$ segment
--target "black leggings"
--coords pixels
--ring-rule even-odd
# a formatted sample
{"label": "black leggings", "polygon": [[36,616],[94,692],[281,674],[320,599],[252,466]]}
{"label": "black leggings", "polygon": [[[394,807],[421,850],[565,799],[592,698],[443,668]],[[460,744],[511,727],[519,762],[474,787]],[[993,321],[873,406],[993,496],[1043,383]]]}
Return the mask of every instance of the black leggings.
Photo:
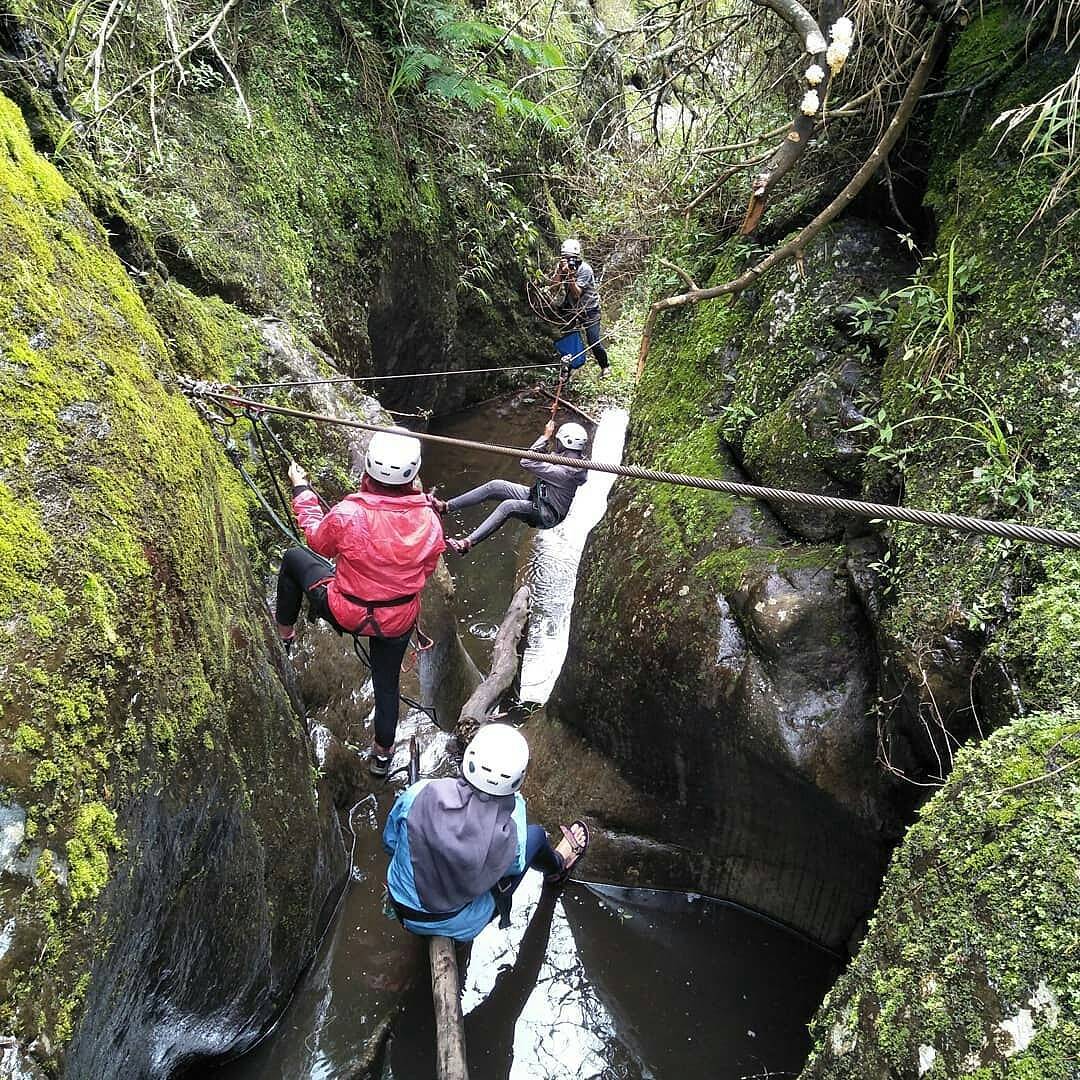
{"label": "black leggings", "polygon": [[[329,607],[326,586],[315,583],[334,575],[334,566],[306,548],[291,548],[284,555],[278,577],[276,616],[278,624],[293,626],[299,615],[304,594],[308,597],[310,616],[322,619],[340,633],[350,633],[338,624]],[[394,744],[398,715],[401,667],[411,636],[411,629],[406,634],[391,638],[371,636],[368,642],[375,702],[375,740],[381,747],[390,748]]]}
{"label": "black leggings", "polygon": [[601,343],[601,332],[599,315],[583,328],[588,347],[602,370],[608,369],[609,359],[605,346]]}

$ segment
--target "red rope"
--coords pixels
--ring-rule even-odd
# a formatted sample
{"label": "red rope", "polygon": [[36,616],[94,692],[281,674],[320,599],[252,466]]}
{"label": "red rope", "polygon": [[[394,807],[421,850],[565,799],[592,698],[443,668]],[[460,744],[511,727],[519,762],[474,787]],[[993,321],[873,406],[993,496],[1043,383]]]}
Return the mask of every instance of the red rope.
{"label": "red rope", "polygon": [[566,377],[565,373],[561,373],[558,383],[551,408],[551,419],[553,423],[555,419],[557,411],[559,407],[561,394]]}

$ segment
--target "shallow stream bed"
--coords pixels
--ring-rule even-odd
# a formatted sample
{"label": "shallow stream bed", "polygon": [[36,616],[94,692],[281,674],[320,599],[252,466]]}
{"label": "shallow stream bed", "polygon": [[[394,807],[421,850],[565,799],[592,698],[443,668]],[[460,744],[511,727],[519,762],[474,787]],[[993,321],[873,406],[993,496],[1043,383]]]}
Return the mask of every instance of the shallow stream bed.
{"label": "shallow stream bed", "polygon": [[[529,874],[517,894],[511,931],[489,926],[473,945],[465,977],[463,1003],[472,1078],[678,1080],[772,1077],[796,1074],[807,1052],[805,1024],[837,972],[834,958],[801,938],[754,914],[689,894],[574,884],[558,898],[541,892],[539,875]],[[380,897],[385,864],[378,833],[393,800],[389,791],[361,804],[350,817],[355,835],[353,878],[336,920],[281,1022],[256,1050],[213,1075],[235,1080],[336,1080],[369,1075],[365,1048],[374,1044],[405,994],[382,1066],[384,1080],[434,1080],[432,1009],[420,943],[382,915]],[[589,530],[602,513],[612,478],[593,473],[565,523],[553,531],[534,533],[514,521],[468,556],[451,562],[464,641],[479,666],[486,670],[493,636],[520,574],[534,588],[528,642],[522,669],[522,700],[544,704],[562,665],[579,558]],[[541,432],[548,414],[540,397],[523,393],[444,419],[432,428],[438,433],[526,446]],[[529,482],[515,460],[439,447],[426,450],[424,476],[445,498],[493,476]],[[592,454],[618,461],[627,415],[614,408],[603,413]],[[402,717],[399,740],[418,730],[425,747],[423,770],[438,769],[443,741],[422,713]],[[449,536],[474,528],[488,508],[476,508],[446,522]]]}

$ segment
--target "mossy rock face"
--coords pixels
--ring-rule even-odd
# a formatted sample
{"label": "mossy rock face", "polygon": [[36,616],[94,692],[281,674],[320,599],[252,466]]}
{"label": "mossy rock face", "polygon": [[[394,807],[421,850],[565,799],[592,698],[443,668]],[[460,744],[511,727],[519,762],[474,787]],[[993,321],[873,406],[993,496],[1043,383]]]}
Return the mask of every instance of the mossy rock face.
{"label": "mossy rock face", "polygon": [[[203,298],[217,298],[250,315],[288,319],[350,374],[392,374],[549,361],[552,353],[546,328],[527,315],[523,259],[536,237],[540,149],[535,138],[489,110],[462,114],[425,98],[388,101],[391,43],[380,39],[384,5],[362,5],[345,13],[318,3],[291,7],[259,0],[230,15],[238,43],[231,62],[241,78],[250,118],[229,81],[210,71],[158,106],[157,133],[151,127],[145,85],[97,120],[93,161],[79,133],[64,144],[59,165],[111,233],[126,262],[150,278],[169,276]],[[51,94],[51,60],[67,35],[67,6],[48,0],[33,12],[34,64],[20,65],[15,90],[20,106],[34,122],[39,148],[53,148],[69,126]],[[444,411],[487,396],[497,381],[472,378],[408,385],[412,404]],[[127,59],[132,78],[148,66],[157,46],[153,19],[133,23]],[[406,408],[399,384],[389,384],[389,406]],[[68,69],[71,95],[82,89],[79,71]],[[206,21],[218,10],[206,4]]]}
{"label": "mossy rock face", "polygon": [[[878,640],[888,663],[885,695],[907,694],[909,714],[926,717],[922,740],[911,726],[895,760],[916,771],[942,765],[942,749],[968,738],[942,790],[923,809],[894,856],[874,921],[857,957],[814,1021],[815,1050],[804,1076],[808,1078],[1075,1078],[1080,1034],[1077,936],[1080,871],[1080,805],[1076,607],[1080,594],[1080,562],[1074,554],[935,533],[904,526],[893,532],[892,602],[884,611]],[[1075,530],[1080,518],[1076,482],[1080,417],[1075,400],[1080,341],[1072,326],[1080,277],[1076,220],[1029,223],[1053,179],[1043,162],[1020,166],[1016,144],[989,126],[1003,110],[1038,98],[1072,72],[1074,63],[1051,49],[1034,54],[960,113],[942,104],[934,120],[928,204],[938,224],[938,266],[928,279],[940,293],[947,287],[949,248],[958,280],[957,337],[949,349],[928,349],[920,338],[917,310],[901,308],[883,375],[883,401],[893,424],[933,411],[940,419],[912,424],[905,474],[905,501],[928,508],[1013,518]],[[960,39],[949,63],[946,85],[962,86],[980,58],[1022,49],[1027,25],[1009,5],[991,5]],[[992,414],[1004,433],[1008,454],[1028,476],[1030,500],[1009,483],[1015,477],[980,444],[957,439],[965,419],[989,420]],[[941,377],[952,390],[928,410],[925,388]]]}
{"label": "mossy rock face", "polygon": [[[871,712],[878,673],[872,630],[847,570],[843,548],[829,541],[843,533],[844,521],[820,522],[705,492],[659,485],[618,488],[606,516],[588,540],[568,661],[559,689],[560,713],[644,790],[670,802],[703,828],[688,825],[709,856],[694,886],[758,907],[838,946],[873,903],[873,878],[883,864],[883,833],[895,828],[891,785],[876,765],[877,731]],[[752,296],[703,304],[661,320],[633,402],[627,459],[671,471],[742,480],[756,467],[771,481],[816,488],[830,469],[832,489],[846,491],[860,482],[862,449],[848,429],[860,421],[854,409],[855,388],[864,377],[841,307],[864,291],[879,291],[899,274],[900,261],[886,255],[887,235],[855,221],[839,226],[805,254],[804,266],[761,283]],[[730,277],[736,258],[729,251],[709,275],[712,282]]]}
{"label": "mossy rock face", "polygon": [[[957,295],[952,339],[935,349],[915,304],[900,308],[882,378],[882,403],[892,424],[907,425],[896,441],[905,454],[904,499],[913,506],[1075,529],[1080,521],[1080,420],[1075,379],[1080,362],[1077,296],[1080,291],[1080,228],[1071,199],[1039,224],[1030,222],[1054,178],[1046,163],[1020,164],[1017,138],[1003,139],[991,124],[1003,110],[1040,97],[1073,70],[1074,62],[1051,49],[1040,52],[977,99],[960,126],[957,110],[940,106],[934,121],[927,202],[938,224],[937,259],[926,276],[930,288],[945,296],[951,276]],[[939,735],[933,741],[908,724],[909,748],[917,767],[934,770],[947,742],[974,734],[972,700],[981,711],[984,730],[1023,709],[1053,708],[1078,696],[1074,599],[1080,586],[1080,557],[1047,549],[902,526],[891,530],[893,601],[882,622],[883,651],[891,655],[890,690],[909,697],[908,714],[921,708]],[[1004,6],[992,8],[962,37],[946,78],[962,86],[966,69],[987,51],[1021,48],[1026,24]],[[935,685],[934,701],[917,689],[926,680]]]}
{"label": "mossy rock face", "polygon": [[[0,98],[0,206],[5,282],[0,303],[0,406],[6,418],[0,437],[0,667],[4,671],[0,787],[4,804],[22,808],[21,836],[4,869],[3,920],[15,919],[13,941],[0,962],[0,1026],[31,1042],[54,1072],[62,1055],[68,1076],[164,1076],[186,1061],[250,1042],[282,1003],[313,945],[320,908],[341,868],[336,824],[317,800],[306,737],[274,671],[270,629],[248,561],[248,508],[239,480],[186,402],[157,379],[172,369],[162,337],[95,220],[54,168],[35,155],[19,111]],[[183,346],[210,370],[222,360],[204,345],[215,322],[210,312]],[[226,319],[236,342],[248,340],[246,330]]]}
{"label": "mossy rock face", "polygon": [[815,1048],[803,1075],[806,1080],[877,1080],[935,1078],[1074,1080],[1080,1039],[1080,953],[1076,932],[1080,887],[1080,711],[1071,709],[1028,716],[960,754],[947,784],[923,808],[891,863],[876,915],[859,954],[830,993],[813,1027]]}

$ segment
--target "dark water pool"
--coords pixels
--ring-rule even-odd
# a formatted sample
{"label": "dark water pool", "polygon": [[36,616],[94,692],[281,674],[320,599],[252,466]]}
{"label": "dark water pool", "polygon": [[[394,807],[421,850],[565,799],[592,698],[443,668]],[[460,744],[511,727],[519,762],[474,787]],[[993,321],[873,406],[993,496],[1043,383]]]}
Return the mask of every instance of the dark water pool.
{"label": "dark water pool", "polygon": [[[522,886],[528,889],[509,933],[490,928],[473,944],[463,998],[471,1080],[617,1078],[628,1080],[717,1080],[797,1074],[809,1048],[804,1025],[836,974],[836,961],[815,946],[777,925],[719,902],[687,894],[574,885],[558,899],[541,891],[538,877]],[[383,1080],[427,1080],[434,1075],[432,1006],[426,985],[416,984],[394,1029]]]}

